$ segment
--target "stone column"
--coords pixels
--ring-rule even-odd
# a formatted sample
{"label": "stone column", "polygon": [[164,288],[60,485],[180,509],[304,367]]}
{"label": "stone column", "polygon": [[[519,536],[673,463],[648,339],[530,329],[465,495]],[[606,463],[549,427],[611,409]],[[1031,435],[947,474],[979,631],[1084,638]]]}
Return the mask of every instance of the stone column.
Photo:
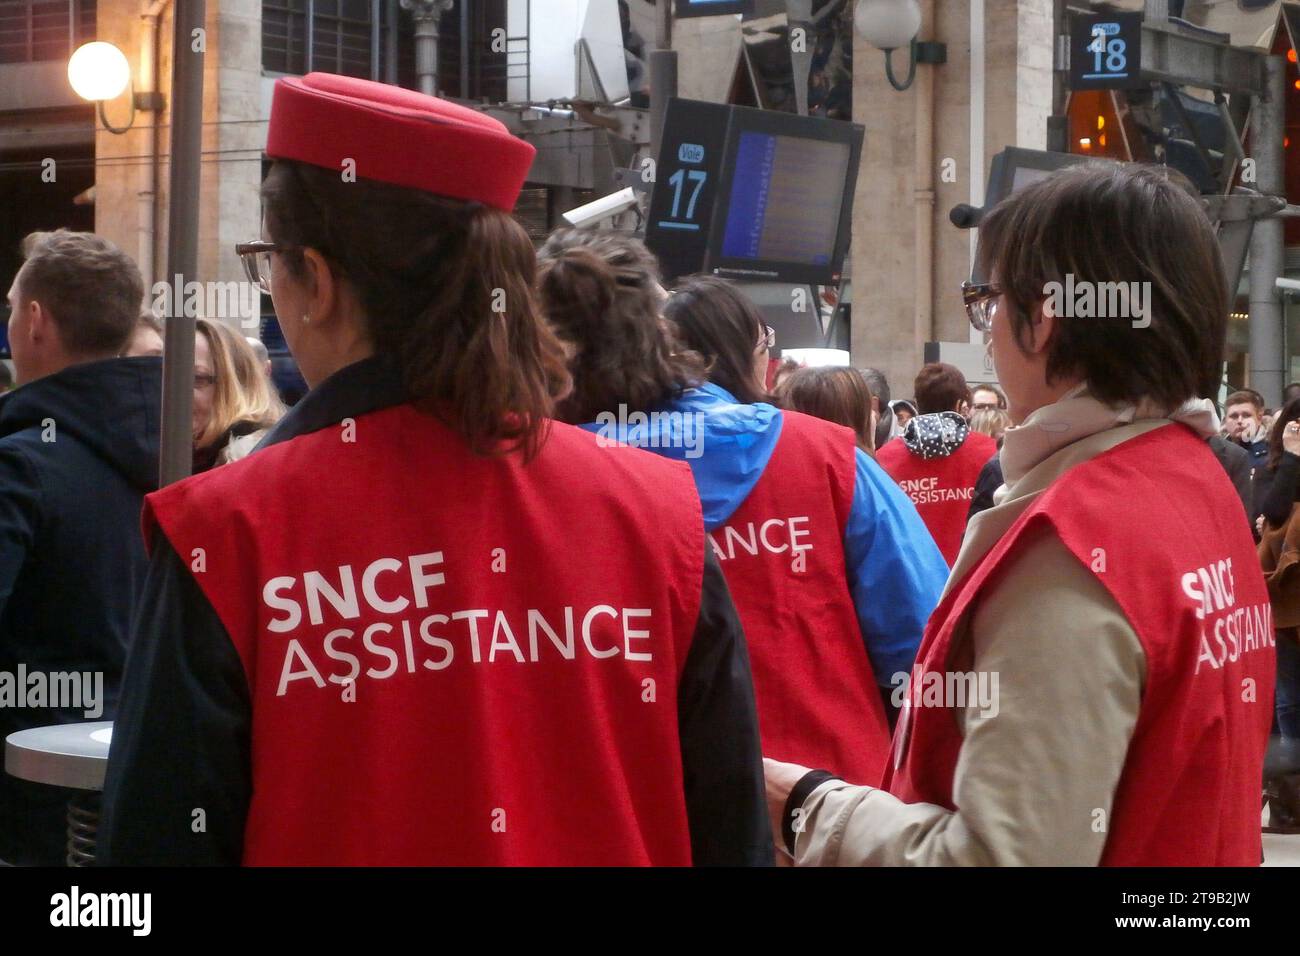
{"label": "stone column", "polygon": [[[935,187],[932,287],[934,320],[930,340],[968,342],[968,326],[960,299],[960,284],[969,274],[971,234],[951,226],[947,214],[953,206],[970,200],[972,175],[986,181],[989,158],[1008,145],[1044,149],[1046,120],[1051,109],[1051,0],[984,0],[984,169],[971,170],[971,0],[941,0],[933,5],[933,32],[922,37],[947,44],[947,64],[927,68],[935,71],[934,141]],[[914,172],[916,145],[914,88],[902,93],[892,90],[884,74],[884,54],[855,37],[854,60],[854,116],[867,130],[855,201],[852,252],[853,287],[852,352],[854,365],[878,367],[886,373],[896,397],[910,397],[913,379],[924,358],[914,347],[915,272]],[[905,75],[905,57],[895,52],[896,75]]]}
{"label": "stone column", "polygon": [[[259,185],[266,124],[261,121],[261,8],[259,0],[207,0],[203,143],[199,231],[199,281],[225,282],[243,280],[243,272],[233,248],[236,242],[258,237],[260,229]],[[124,135],[115,135],[100,127],[96,135],[95,229],[135,256],[146,270],[146,292],[156,280],[165,280],[167,161],[171,99],[172,27],[170,4],[160,17],[157,74],[168,107],[159,114],[137,111],[134,127]],[[131,63],[137,89],[144,89],[148,78],[140,77],[140,47],[147,33],[140,0],[101,0],[98,6],[97,38],[118,44]],[[161,232],[153,236],[153,197],[148,189],[155,144],[161,153],[156,186]],[[126,95],[106,105],[111,122],[120,126],[130,113]],[[237,324],[237,314],[213,315]],[[245,328],[245,334],[256,334],[255,328]]]}

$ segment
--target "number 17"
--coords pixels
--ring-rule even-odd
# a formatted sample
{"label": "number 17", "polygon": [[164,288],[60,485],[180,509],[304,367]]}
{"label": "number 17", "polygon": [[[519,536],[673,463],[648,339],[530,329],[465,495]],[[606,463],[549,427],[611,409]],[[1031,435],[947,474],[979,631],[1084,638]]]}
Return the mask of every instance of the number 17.
{"label": "number 17", "polygon": [[707,171],[701,170],[692,170],[688,171],[679,169],[668,181],[674,186],[674,196],[671,215],[673,219],[678,218],[678,214],[682,191],[685,179],[689,179],[696,184],[690,196],[684,218],[688,220],[693,219],[696,203],[701,190],[707,178]]}

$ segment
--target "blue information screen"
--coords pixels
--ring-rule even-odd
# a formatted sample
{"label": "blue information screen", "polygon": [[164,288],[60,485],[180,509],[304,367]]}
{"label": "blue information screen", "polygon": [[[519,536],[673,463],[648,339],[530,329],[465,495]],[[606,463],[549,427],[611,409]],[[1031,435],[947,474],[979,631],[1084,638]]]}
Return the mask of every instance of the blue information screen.
{"label": "blue information screen", "polygon": [[829,264],[834,253],[851,151],[847,144],[745,130],[739,138],[722,247],[724,258],[790,262],[809,265]]}

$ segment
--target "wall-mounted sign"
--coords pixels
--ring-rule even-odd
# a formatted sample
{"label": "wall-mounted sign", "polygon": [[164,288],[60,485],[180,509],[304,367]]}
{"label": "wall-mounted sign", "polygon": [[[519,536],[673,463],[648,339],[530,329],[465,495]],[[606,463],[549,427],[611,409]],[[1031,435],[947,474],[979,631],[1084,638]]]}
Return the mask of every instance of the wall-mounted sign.
{"label": "wall-mounted sign", "polygon": [[753,0],[676,0],[675,12],[678,18],[684,18],[731,14],[752,14],[754,5]]}
{"label": "wall-mounted sign", "polygon": [[1095,89],[1135,88],[1145,84],[1140,78],[1142,25],[1143,15],[1139,13],[1113,13],[1075,17],[1071,28],[1070,61],[1070,88],[1078,90]]}
{"label": "wall-mounted sign", "polygon": [[849,242],[851,209],[863,139],[863,126],[840,121],[674,98],[668,106],[646,232],[646,242],[658,256],[667,278],[703,271],[731,278],[811,284],[836,284]]}

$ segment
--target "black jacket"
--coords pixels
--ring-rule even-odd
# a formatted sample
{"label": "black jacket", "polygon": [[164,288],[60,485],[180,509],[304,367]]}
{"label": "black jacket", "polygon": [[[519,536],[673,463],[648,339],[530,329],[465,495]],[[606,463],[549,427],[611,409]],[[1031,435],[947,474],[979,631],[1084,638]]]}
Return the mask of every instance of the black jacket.
{"label": "black jacket", "polygon": [[990,459],[982,468],[976,480],[971,504],[968,510],[967,523],[978,514],[994,507],[994,495],[998,488],[1004,483],[999,451],[993,455]]}
{"label": "black jacket", "polygon": [[[154,533],[154,551],[123,687],[123,703],[114,729],[96,858],[102,865],[232,865],[241,862],[244,828],[251,796],[252,706],[244,669],[224,625],[161,530]],[[743,633],[721,570],[700,529],[705,558],[701,607],[678,691],[679,736],[693,856],[696,864],[765,865],[773,861],[751,676]],[[285,441],[403,401],[395,371],[378,358],[349,365],[310,393],[284,417],[259,446]],[[202,833],[193,828],[195,808],[204,809]],[[346,787],[345,777],[328,784]]]}
{"label": "black jacket", "polygon": [[[108,359],[77,365],[20,387],[0,400],[0,670],[16,676],[19,665],[32,672],[102,673],[103,716],[73,708],[0,707],[0,737],[25,728],[113,717],[126,652],[131,616],[148,567],[139,525],[143,494],[157,487],[161,386],[161,358]],[[70,792],[0,774],[0,858],[12,863],[60,865],[64,858],[66,800]]]}
{"label": "black jacket", "polygon": [[1258,512],[1260,495],[1254,490],[1254,482],[1258,477],[1255,472],[1251,453],[1239,444],[1216,435],[1208,439],[1209,446],[1231,480],[1248,518],[1250,519],[1252,534],[1254,530],[1254,519]]}

